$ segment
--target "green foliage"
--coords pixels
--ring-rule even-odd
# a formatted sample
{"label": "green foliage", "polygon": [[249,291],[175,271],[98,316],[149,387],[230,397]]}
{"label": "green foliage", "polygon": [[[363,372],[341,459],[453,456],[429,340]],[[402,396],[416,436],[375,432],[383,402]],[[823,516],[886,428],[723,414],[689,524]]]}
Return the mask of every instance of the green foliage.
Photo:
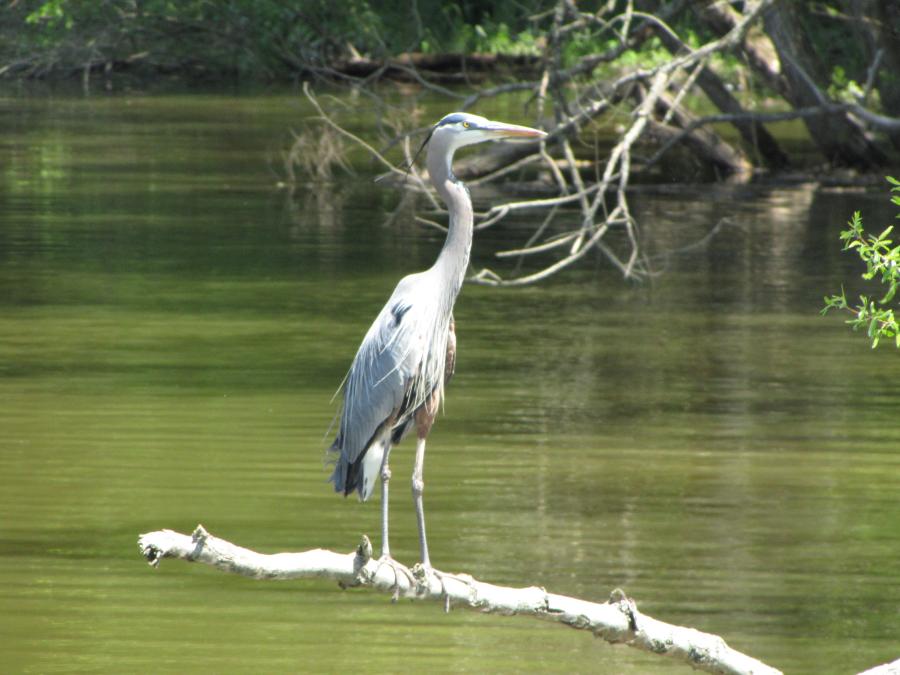
{"label": "green foliage", "polygon": [[421,39],[416,47],[424,52],[446,52],[508,54],[540,54],[539,43],[529,17],[540,10],[542,4],[534,0],[522,3],[447,2],[441,0],[417,0],[417,8],[423,22]]}
{"label": "green foliage", "polygon": [[480,25],[475,25],[473,29],[475,36],[476,51],[490,53],[500,53],[514,55],[538,55],[540,52],[538,40],[532,32],[527,30],[514,34],[506,24],[502,22],[486,29]]}
{"label": "green foliage", "polygon": [[848,77],[843,66],[837,65],[832,69],[831,82],[828,88],[828,93],[830,98],[847,103],[857,103],[862,97],[864,92],[862,87],[855,80]]}
{"label": "green foliage", "polygon": [[26,23],[34,25],[43,21],[48,22],[55,22],[63,20],[65,16],[64,8],[65,0],[50,0],[42,4],[29,14],[25,18]]}
{"label": "green foliage", "polygon": [[29,73],[80,73],[87,64],[119,63],[168,70],[196,70],[211,76],[229,73],[278,77],[306,67],[328,67],[336,60],[357,52],[377,59],[407,51],[539,54],[539,33],[531,17],[545,8],[540,0],[525,0],[515,3],[450,2],[446,0],[416,0],[410,4],[383,0],[236,0],[106,0],[86,3],[79,0],[21,0],[0,6],[0,65],[19,62],[31,64]]}
{"label": "green foliage", "polygon": [[[842,71],[841,77],[849,81],[864,82],[874,54],[868,51],[868,40],[855,26],[853,13],[849,11],[851,3],[844,0],[818,0],[813,3],[790,2],[785,4],[789,5],[803,27],[803,36],[809,43],[810,52],[817,55],[822,70],[817,74],[824,82],[834,70],[833,64],[838,64]],[[873,23],[878,21],[871,15],[866,21]]]}
{"label": "green foliage", "polygon": [[[846,321],[856,330],[864,328],[872,342],[872,347],[876,348],[882,338],[894,338],[896,346],[900,349],[900,329],[891,304],[895,297],[900,280],[900,244],[896,245],[890,237],[894,226],[889,226],[878,235],[868,234],[864,230],[860,213],[855,211],[846,229],[839,235],[844,243],[844,250],[855,250],[867,268],[861,277],[867,281],[877,279],[884,289],[883,295],[880,299],[867,295],[860,295],[858,304],[851,306],[847,301],[845,292],[825,298],[824,314],[833,309],[849,311],[853,317]],[[892,192],[900,193],[900,181],[888,176],[888,180],[892,185]],[[894,195],[891,201],[900,207],[900,196]]]}
{"label": "green foliage", "polygon": [[198,70],[208,74],[237,73],[275,75],[308,64],[320,65],[347,53],[349,44],[364,52],[382,54],[390,50],[383,37],[391,34],[391,26],[409,26],[408,10],[378,10],[376,2],[367,0],[305,0],[290,3],[279,0],[224,0],[218,3],[207,0],[106,0],[102,2],[83,2],[72,0],[24,0],[0,8],[0,65],[21,59],[36,64],[36,72],[79,71],[88,63],[118,62],[169,70]]}
{"label": "green foliage", "polygon": [[[81,74],[93,67],[193,74],[214,78],[229,75],[281,78],[295,76],[299,71],[325,69],[354,54],[382,58],[408,51],[542,55],[548,40],[556,3],[545,0],[519,0],[512,2],[470,0],[215,0],[18,0],[0,3],[0,75],[32,77]],[[848,17],[842,13],[842,0],[823,0],[800,12],[816,54],[823,54],[823,79],[832,78],[831,95],[845,101],[859,94],[858,82],[864,82],[872,58],[861,39],[847,39]],[[633,31],[637,18],[628,24],[620,14],[636,4],[625,0],[578,0],[577,10],[588,14],[603,10],[603,19],[568,31],[562,45],[562,66],[569,67],[585,56],[606,52],[618,45],[627,24]],[[601,78],[634,66],[649,68],[671,58],[656,39],[650,39],[612,64],[601,65]],[[684,10],[669,18],[671,27],[693,48],[715,37],[694,12]],[[744,67],[734,54],[714,56],[712,64],[727,79],[754,87],[755,78],[738,77]],[[893,75],[883,71],[872,94],[876,97]]]}

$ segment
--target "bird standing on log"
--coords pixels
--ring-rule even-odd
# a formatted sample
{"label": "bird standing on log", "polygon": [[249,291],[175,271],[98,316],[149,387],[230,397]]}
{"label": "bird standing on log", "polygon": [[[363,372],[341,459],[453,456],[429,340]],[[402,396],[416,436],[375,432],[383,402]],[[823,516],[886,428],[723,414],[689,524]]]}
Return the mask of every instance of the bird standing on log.
{"label": "bird standing on log", "polygon": [[430,569],[422,496],[424,488],[423,469],[426,440],[443,396],[444,386],[454,371],[456,348],[453,308],[467,269],[473,236],[473,209],[467,187],[453,175],[451,165],[455,151],[463,146],[503,139],[541,140],[547,133],[527,127],[497,122],[467,113],[452,113],[442,118],[431,130],[422,147],[427,147],[427,168],[431,181],[450,213],[448,235],[435,263],[429,269],[402,278],[366,334],[356,354],[344,384],[340,429],[330,451],[337,456],[331,480],[335,491],[347,495],[356,490],[363,502],[371,496],[377,479],[382,481],[382,560],[391,561],[388,528],[389,457],[392,446],[400,441],[414,426],[417,438],[412,484],[423,568]]}

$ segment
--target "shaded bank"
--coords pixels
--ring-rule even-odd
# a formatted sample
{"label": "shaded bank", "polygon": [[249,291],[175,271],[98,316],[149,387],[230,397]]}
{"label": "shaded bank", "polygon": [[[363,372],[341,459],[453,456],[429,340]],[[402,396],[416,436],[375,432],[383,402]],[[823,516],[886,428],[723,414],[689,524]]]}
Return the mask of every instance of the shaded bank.
{"label": "shaded bank", "polygon": [[347,64],[348,73],[358,70],[355,60],[385,61],[407,52],[423,52],[430,57],[441,54],[482,54],[514,59],[519,55],[538,56],[537,33],[530,32],[531,17],[543,4],[533,0],[522,3],[454,3],[431,0],[402,3],[372,1],[334,2],[327,0],[232,0],[224,3],[116,0],[94,3],[77,3],[64,0],[27,0],[4,4],[0,11],[0,74],[15,77],[79,77],[86,71],[127,71],[152,77],[156,73],[180,73],[189,78],[290,79],[322,70],[341,71],[341,64]]}
{"label": "shaded bank", "polygon": [[[826,165],[868,170],[897,164],[900,153],[900,42],[897,32],[900,10],[892,0],[838,0],[805,4],[774,0],[756,0],[730,5],[712,1],[646,0],[639,2],[597,2],[451,3],[440,0],[417,0],[405,6],[374,0],[337,3],[320,0],[233,0],[227,3],[116,0],[100,3],[76,3],[65,0],[25,0],[0,7],[0,76],[8,78],[80,78],[86,87],[115,88],[115,77],[132,78],[132,86],[163,76],[219,81],[328,80],[365,88],[385,78],[413,82],[455,98],[442,86],[452,81],[470,89],[461,97],[464,108],[482,99],[512,91],[532,91],[532,116],[573,123],[565,135],[583,140],[588,125],[613,107],[651,101],[650,118],[642,133],[660,145],[678,147],[712,178],[725,177],[759,167],[779,171],[796,164],[767,126],[779,119],[801,119]],[[663,90],[650,95],[651,77],[662,66],[670,72]],[[733,127],[738,139],[722,138],[721,126]]]}

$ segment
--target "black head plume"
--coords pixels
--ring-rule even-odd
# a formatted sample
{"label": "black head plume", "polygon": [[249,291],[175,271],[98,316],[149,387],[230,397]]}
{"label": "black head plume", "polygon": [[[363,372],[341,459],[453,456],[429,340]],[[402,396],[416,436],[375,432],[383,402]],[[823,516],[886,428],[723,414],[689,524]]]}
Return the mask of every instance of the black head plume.
{"label": "black head plume", "polygon": [[409,163],[405,166],[405,170],[407,175],[415,163],[422,152],[430,140],[433,134],[436,126],[430,128],[425,138],[413,157]]}

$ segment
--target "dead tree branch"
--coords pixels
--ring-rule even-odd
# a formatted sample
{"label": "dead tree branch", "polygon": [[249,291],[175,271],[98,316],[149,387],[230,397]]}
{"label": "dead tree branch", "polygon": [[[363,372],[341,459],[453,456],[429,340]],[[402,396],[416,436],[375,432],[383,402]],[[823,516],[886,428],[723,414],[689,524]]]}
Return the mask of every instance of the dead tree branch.
{"label": "dead tree branch", "polygon": [[305,578],[318,578],[336,581],[342,588],[367,587],[411,600],[431,600],[441,602],[447,612],[452,607],[463,607],[506,615],[528,615],[588,631],[612,644],[622,644],[671,658],[706,672],[733,675],[745,674],[776,675],[779,671],[728,646],[721,637],[689,628],[666,623],[641,613],[634,602],[620,590],[613,591],[607,603],[597,603],[551,593],[539,587],[513,588],[482,582],[466,574],[453,574],[416,567],[411,570],[381,563],[372,557],[372,545],[366,536],[354,553],[343,554],[321,549],[290,553],[262,554],[211,535],[199,524],[190,537],[167,529],[140,535],[138,543],[141,553],[151,566],[156,567],[166,557],[208,565],[225,572],[262,580],[289,580]]}
{"label": "dead tree branch", "polygon": [[[494,226],[513,212],[528,209],[548,209],[539,233],[513,249],[521,261],[530,256],[556,256],[555,260],[540,263],[538,269],[508,279],[488,268],[475,273],[469,280],[482,284],[512,286],[532,284],[568,267],[596,250],[625,276],[642,278],[651,271],[641,256],[637,224],[628,204],[627,192],[632,172],[642,167],[633,160],[633,148],[650,128],[666,148],[680,141],[705,163],[717,167],[722,174],[749,175],[750,165],[741,154],[710,131],[702,129],[681,105],[685,93],[704,75],[710,55],[739,46],[750,27],[773,0],[748,3],[747,10],[725,35],[692,51],[674,36],[678,51],[670,61],[649,69],[632,68],[608,84],[592,83],[587,87],[575,86],[575,97],[561,85],[592,69],[589,57],[573,70],[560,71],[562,38],[577,23],[600,23],[617,33],[621,47],[635,47],[655,31],[675,36],[662,18],[635,11],[630,4],[624,14],[607,17],[579,14],[567,0],[561,0],[552,14],[553,22],[541,79],[531,84],[537,103],[538,124],[542,124],[545,99],[552,99],[556,122],[549,126],[549,137],[540,143],[510,145],[457,162],[454,173],[474,184],[529,168],[545,166],[559,195],[553,198],[502,203],[477,216],[476,230]],[[625,103],[633,97],[636,101],[626,128],[592,182],[585,181],[573,144],[598,117],[613,110],[624,116]],[[367,150],[389,173],[428,195],[434,215],[443,212],[423,177],[413,167],[401,172],[364,140],[341,128],[304,87],[321,121]],[[524,87],[520,84],[504,85],[478,95],[493,95]],[[603,240],[612,229],[624,234],[614,247]],[[553,158],[547,150],[559,147],[563,158]],[[570,220],[561,234],[553,223]],[[429,216],[419,221],[430,226],[439,225]],[[574,206],[578,215],[573,217],[572,210],[559,210],[559,206]]]}
{"label": "dead tree branch", "polygon": [[[834,124],[850,131],[851,147],[864,154],[875,134],[899,137],[900,120],[866,109],[862,102],[838,103],[825,98],[781,36],[771,40],[764,30],[788,32],[790,10],[777,0],[747,0],[739,11],[723,2],[689,3],[678,1],[660,4],[655,15],[636,10],[635,3],[607,3],[594,13],[581,12],[571,0],[560,0],[537,18],[548,32],[539,80],[503,84],[474,93],[461,101],[464,109],[483,98],[531,91],[524,109],[532,115],[531,125],[545,127],[550,135],[540,143],[504,144],[457,161],[453,172],[474,187],[506,177],[537,177],[544,189],[556,193],[539,199],[506,201],[476,215],[476,230],[499,225],[512,214],[526,210],[542,214],[539,225],[525,238],[494,254],[501,260],[517,257],[516,267],[508,273],[485,268],[472,274],[469,281],[496,286],[518,286],[538,282],[596,253],[627,277],[644,278],[653,273],[650,260],[642,256],[638,223],[629,206],[628,195],[632,177],[639,172],[648,177],[665,155],[682,176],[699,170],[706,177],[748,180],[760,164],[771,169],[789,166],[788,158],[764,125],[796,117],[817,128]],[[714,56],[724,52],[740,52],[795,109],[767,114],[745,110],[713,70]],[[416,217],[423,225],[439,227],[443,210],[423,174],[411,166],[399,171],[377,150],[346,130],[305,90],[322,122],[368,151],[400,185],[427,195],[430,211]],[[593,77],[599,64],[612,62],[627,49],[639,49],[652,36],[658,36],[673,56],[669,61],[651,67],[629,66],[604,79]],[[673,30],[671,20],[684,11],[697,11],[720,37],[693,49]],[[585,55],[566,69],[562,64],[566,41],[585,29],[616,40],[602,52]],[[695,117],[684,103],[699,88],[718,109],[718,114]],[[614,146],[601,149],[594,135],[600,124],[620,126]],[[723,122],[735,126],[744,141],[743,149],[719,135],[710,125]],[[404,130],[405,122],[383,148],[422,133],[423,129]],[[426,87],[426,74],[415,69],[424,62],[404,61],[410,77]],[[791,96],[802,85],[816,100],[801,107]],[[868,88],[876,79],[877,62],[868,73]],[[667,155],[677,144],[684,152]]]}
{"label": "dead tree branch", "polygon": [[[499,286],[516,286],[535,283],[570,266],[584,257],[590,250],[597,249],[627,278],[645,276],[649,271],[641,261],[636,222],[630,211],[627,192],[632,166],[632,149],[663,107],[662,120],[672,118],[678,103],[666,102],[666,93],[678,71],[688,72],[702,66],[712,53],[737,48],[752,25],[773,0],[761,0],[748,7],[748,11],[726,35],[695,50],[686,50],[668,62],[648,71],[636,70],[621,78],[612,86],[614,101],[595,88],[590,91],[600,94],[598,98],[585,97],[578,113],[570,116],[553,130],[548,141],[563,137],[578,131],[601,111],[618,104],[630,83],[649,83],[632,114],[630,125],[610,152],[600,179],[594,187],[591,201],[582,199],[585,190],[579,190],[578,197],[581,212],[580,225],[565,256],[533,273],[507,280],[491,269],[483,269],[471,278],[477,283]],[[710,139],[698,139],[727,167],[744,167],[741,160],[727,154]],[[624,230],[626,243],[624,252],[616,253],[602,241],[612,227]],[[531,246],[519,250],[521,255],[545,254],[549,249],[541,246]],[[606,204],[607,191],[614,195],[614,204]],[[492,211],[508,209],[508,205],[498,205]]]}

